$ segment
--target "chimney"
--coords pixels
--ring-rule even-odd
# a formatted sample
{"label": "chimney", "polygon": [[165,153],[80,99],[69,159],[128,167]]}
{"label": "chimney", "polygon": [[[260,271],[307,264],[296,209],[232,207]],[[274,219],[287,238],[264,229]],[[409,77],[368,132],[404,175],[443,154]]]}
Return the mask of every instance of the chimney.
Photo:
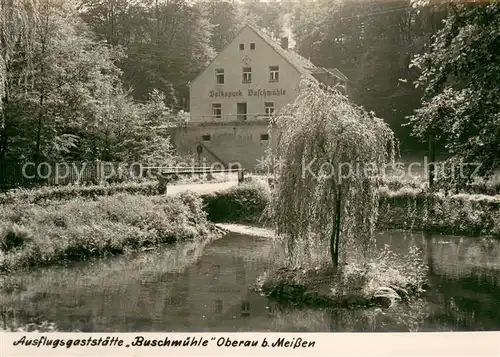
{"label": "chimney", "polygon": [[288,50],[288,37],[282,37],[281,40],[281,47],[286,50]]}

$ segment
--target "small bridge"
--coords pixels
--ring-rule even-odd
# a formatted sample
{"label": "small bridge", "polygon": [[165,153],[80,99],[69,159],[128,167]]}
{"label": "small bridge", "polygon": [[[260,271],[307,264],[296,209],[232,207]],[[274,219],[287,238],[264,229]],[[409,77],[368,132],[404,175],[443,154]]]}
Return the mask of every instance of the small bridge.
{"label": "small bridge", "polygon": [[232,168],[216,169],[209,167],[198,167],[146,167],[142,170],[148,170],[156,172],[156,176],[158,179],[158,193],[163,194],[167,192],[167,184],[173,181],[173,178],[183,175],[210,175],[218,173],[236,173],[238,180],[238,184],[242,184],[244,181],[244,177],[245,169],[241,168]]}

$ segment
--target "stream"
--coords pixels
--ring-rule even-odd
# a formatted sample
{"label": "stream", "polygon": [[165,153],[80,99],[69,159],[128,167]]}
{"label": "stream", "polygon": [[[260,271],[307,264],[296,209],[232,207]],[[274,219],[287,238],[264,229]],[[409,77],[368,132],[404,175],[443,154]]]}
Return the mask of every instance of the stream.
{"label": "stream", "polygon": [[14,320],[23,323],[34,321],[49,321],[55,323],[59,331],[104,332],[243,332],[258,331],[301,332],[408,331],[475,331],[500,329],[500,241],[487,238],[473,238],[438,235],[427,237],[423,234],[400,231],[377,232],[377,245],[387,244],[396,252],[404,253],[412,244],[423,248],[425,261],[431,266],[429,274],[430,288],[425,298],[408,305],[398,304],[386,309],[377,308],[361,310],[323,309],[283,309],[251,289],[257,279],[273,262],[273,247],[270,236],[263,229],[241,226],[239,230],[212,241],[182,243],[131,255],[18,273],[5,279],[0,298],[4,322]]}

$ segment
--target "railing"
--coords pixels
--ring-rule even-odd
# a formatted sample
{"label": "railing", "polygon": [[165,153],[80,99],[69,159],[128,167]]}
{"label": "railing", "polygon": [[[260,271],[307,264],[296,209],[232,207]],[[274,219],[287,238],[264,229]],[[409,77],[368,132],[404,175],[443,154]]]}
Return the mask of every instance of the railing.
{"label": "railing", "polygon": [[249,113],[245,114],[223,114],[219,116],[211,115],[204,115],[196,116],[190,115],[190,122],[204,122],[208,121],[213,122],[244,122],[265,121],[269,121],[271,117],[270,115],[259,113]]}
{"label": "railing", "polygon": [[36,165],[34,162],[20,161],[0,160],[0,191],[4,191],[17,188],[27,188],[44,185],[54,186],[71,184],[98,183],[102,181],[108,181],[119,178],[117,174],[123,167],[123,163],[113,162],[92,161],[58,162],[42,162]]}
{"label": "railing", "polygon": [[238,184],[242,184],[244,181],[244,177],[245,169],[241,168],[234,168],[216,169],[209,167],[148,167],[143,169],[149,170],[154,169],[157,171],[158,185],[158,193],[163,194],[167,192],[167,183],[170,182],[173,177],[181,175],[196,175],[205,174],[209,175],[217,173],[237,173],[238,180]]}
{"label": "railing", "polygon": [[199,145],[205,150],[213,157],[218,161],[226,168],[228,168],[228,167],[227,163],[223,160],[210,149],[210,148],[203,144],[203,142],[199,142]]}

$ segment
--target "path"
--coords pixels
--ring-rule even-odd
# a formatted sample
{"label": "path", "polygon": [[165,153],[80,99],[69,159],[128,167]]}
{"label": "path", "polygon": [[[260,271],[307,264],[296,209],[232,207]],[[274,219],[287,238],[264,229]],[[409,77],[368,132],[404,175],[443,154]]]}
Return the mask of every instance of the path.
{"label": "path", "polygon": [[194,192],[199,194],[203,194],[210,193],[230,188],[239,185],[236,179],[230,181],[226,182],[212,183],[201,183],[187,184],[171,185],[167,185],[167,195],[175,195],[181,192],[188,191]]}

